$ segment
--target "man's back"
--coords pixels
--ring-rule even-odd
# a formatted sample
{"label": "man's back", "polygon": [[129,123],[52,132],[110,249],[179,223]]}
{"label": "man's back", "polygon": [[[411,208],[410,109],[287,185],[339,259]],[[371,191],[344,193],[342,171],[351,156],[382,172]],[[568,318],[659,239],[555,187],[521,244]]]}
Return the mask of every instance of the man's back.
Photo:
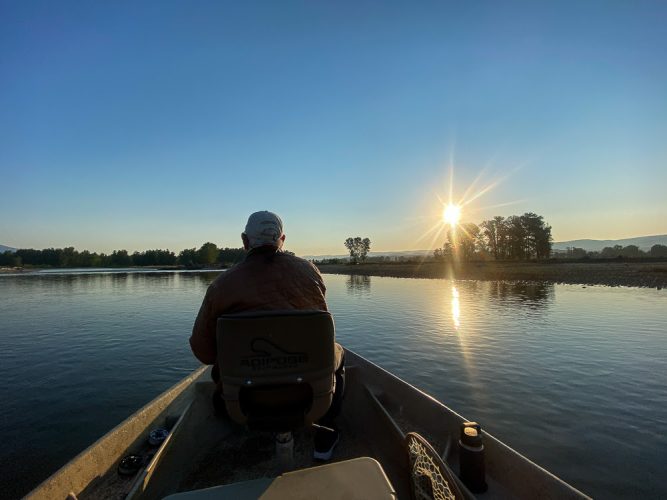
{"label": "man's back", "polygon": [[[215,365],[217,356],[216,335],[217,320],[222,315],[248,311],[297,310],[313,309],[326,311],[325,288],[321,275],[315,266],[307,261],[280,251],[285,240],[282,221],[274,212],[262,211],[251,214],[241,236],[245,249],[250,251],[244,261],[221,275],[209,286],[194,326],[190,342],[194,354],[202,363]],[[314,459],[329,460],[340,434],[336,429],[335,418],[340,412],[345,386],[344,349],[336,343],[335,350],[335,387],[332,402],[326,414],[320,419],[314,439]],[[211,402],[219,415],[227,413],[222,397],[223,389],[218,368],[214,366],[211,375],[218,385]]]}
{"label": "man's back", "polygon": [[193,352],[200,361],[207,364],[214,364],[216,356],[215,337],[217,319],[220,315],[245,311],[311,309],[327,310],[325,299],[325,286],[317,268],[308,261],[280,251],[273,247],[259,247],[251,250],[245,260],[222,274],[210,285],[195,322],[190,342]]}

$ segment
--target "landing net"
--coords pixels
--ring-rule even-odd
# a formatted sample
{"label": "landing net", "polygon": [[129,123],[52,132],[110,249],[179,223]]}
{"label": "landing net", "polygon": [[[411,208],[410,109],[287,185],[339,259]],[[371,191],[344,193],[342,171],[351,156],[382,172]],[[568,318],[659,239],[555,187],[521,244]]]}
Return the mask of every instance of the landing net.
{"label": "landing net", "polygon": [[410,471],[410,476],[414,500],[458,500],[463,498],[451,471],[432,447],[423,437],[416,433],[407,433],[406,438],[406,447],[409,455]]}

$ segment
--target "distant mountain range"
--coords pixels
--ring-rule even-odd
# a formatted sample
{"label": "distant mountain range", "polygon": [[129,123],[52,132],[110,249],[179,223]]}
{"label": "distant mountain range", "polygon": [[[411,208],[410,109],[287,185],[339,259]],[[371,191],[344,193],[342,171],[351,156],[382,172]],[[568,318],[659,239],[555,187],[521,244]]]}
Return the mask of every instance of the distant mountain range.
{"label": "distant mountain range", "polygon": [[616,245],[626,246],[631,245],[635,245],[642,250],[647,251],[655,244],[667,245],[667,235],[656,235],[654,236],[647,236],[614,240],[599,240],[587,239],[573,240],[553,243],[553,250],[565,250],[569,247],[574,247],[581,248],[587,251],[600,251],[606,247],[612,247]]}
{"label": "distant mountain range", "polygon": [[9,251],[13,252],[17,250],[16,249],[11,247],[3,246],[5,245],[0,245],[0,253],[5,253],[3,252]]}

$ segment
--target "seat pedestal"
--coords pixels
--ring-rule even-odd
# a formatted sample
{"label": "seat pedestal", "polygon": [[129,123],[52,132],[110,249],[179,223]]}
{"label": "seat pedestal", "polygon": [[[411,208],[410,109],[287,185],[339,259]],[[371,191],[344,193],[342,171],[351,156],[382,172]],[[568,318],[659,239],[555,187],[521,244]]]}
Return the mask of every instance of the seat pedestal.
{"label": "seat pedestal", "polygon": [[275,434],[275,447],[276,455],[280,470],[283,472],[291,471],[294,467],[294,440],[292,432],[284,432]]}

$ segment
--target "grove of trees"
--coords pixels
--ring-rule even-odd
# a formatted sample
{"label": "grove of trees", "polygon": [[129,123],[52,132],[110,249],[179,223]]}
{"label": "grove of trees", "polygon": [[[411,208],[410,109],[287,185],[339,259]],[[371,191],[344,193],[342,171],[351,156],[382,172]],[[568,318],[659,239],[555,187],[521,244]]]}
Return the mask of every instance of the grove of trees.
{"label": "grove of trees", "polygon": [[354,237],[350,237],[345,240],[344,244],[348,251],[350,255],[350,262],[354,264],[365,261],[371,245],[371,242],[369,238]]}
{"label": "grove of trees", "polygon": [[529,212],[519,216],[513,215],[506,218],[498,216],[484,221],[480,224],[468,223],[462,224],[448,231],[447,239],[442,248],[436,249],[434,253],[435,260],[441,260],[453,257],[457,257],[463,260],[471,260],[475,258],[492,258],[496,260],[512,260],[545,259],[550,257],[552,242],[551,227],[544,220],[543,216]]}

